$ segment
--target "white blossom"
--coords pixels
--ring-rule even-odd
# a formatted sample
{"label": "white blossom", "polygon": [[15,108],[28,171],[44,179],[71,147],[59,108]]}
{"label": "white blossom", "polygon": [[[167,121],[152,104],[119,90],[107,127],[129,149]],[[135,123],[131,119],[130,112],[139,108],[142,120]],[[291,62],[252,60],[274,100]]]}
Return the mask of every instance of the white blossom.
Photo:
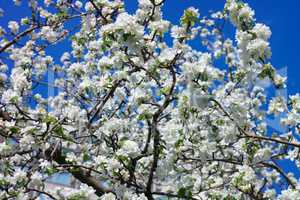
{"label": "white blossom", "polygon": [[136,156],[139,152],[140,151],[139,148],[138,144],[136,142],[129,140],[125,140],[123,144],[121,150],[120,148],[119,154],[128,156],[132,157]]}
{"label": "white blossom", "polygon": [[14,170],[13,177],[11,177],[13,182],[17,182],[22,181],[26,179],[26,175],[27,175],[25,171],[24,171],[19,168],[15,171]]}
{"label": "white blossom", "polygon": [[44,4],[47,6],[49,6],[52,2],[52,0],[44,0]]}
{"label": "white blossom", "polygon": [[75,6],[78,8],[82,8],[83,5],[81,1],[75,1]]}
{"label": "white blossom", "polygon": [[156,31],[160,33],[166,33],[164,32],[168,31],[170,24],[169,22],[164,20],[162,20],[158,21],[150,22],[149,27],[154,32]]}
{"label": "white blossom", "polygon": [[288,189],[289,190],[285,190],[280,193],[282,194],[280,194],[278,199],[283,200],[297,200],[299,198],[300,192],[298,190]]}
{"label": "white blossom", "polygon": [[8,23],[8,27],[12,33],[17,34],[17,33],[19,30],[19,24],[15,21],[11,21]]}
{"label": "white blossom", "polygon": [[115,200],[116,199],[115,195],[111,193],[107,193],[107,194],[102,195],[100,199],[103,200]]}
{"label": "white blossom", "polygon": [[12,103],[13,102],[18,103],[20,102],[22,98],[19,96],[17,92],[10,89],[5,91],[4,92],[2,95],[1,101],[6,104]]}
{"label": "white blossom", "polygon": [[285,85],[287,78],[288,77],[284,77],[280,75],[276,74],[274,78],[274,82],[276,86],[282,87],[285,88],[286,87],[286,83]]}
{"label": "white blossom", "polygon": [[269,48],[269,43],[261,39],[257,39],[250,41],[250,42],[247,47],[247,49],[253,57],[258,58],[269,58],[271,55],[270,46]]}
{"label": "white blossom", "polygon": [[285,111],[286,109],[286,104],[284,99],[280,97],[276,97],[272,99],[271,100],[269,104],[269,108],[268,112],[276,115]]}
{"label": "white blossom", "polygon": [[182,38],[186,36],[186,32],[184,28],[183,27],[173,26],[172,25],[171,32],[171,36],[174,38]]}
{"label": "white blossom", "polygon": [[3,143],[0,143],[0,151],[1,153],[0,154],[5,154],[10,152],[12,148],[13,147],[5,142],[1,142]]}
{"label": "white blossom", "polygon": [[29,89],[29,88],[31,85],[29,81],[28,83],[27,76],[28,71],[26,71],[21,68],[14,68],[12,71],[12,73],[11,78],[13,83],[13,87],[15,91],[21,91],[25,89]]}
{"label": "white blossom", "polygon": [[164,49],[161,53],[158,59],[161,63],[164,63],[172,61],[176,55],[177,52],[173,49]]}
{"label": "white blossom", "polygon": [[[202,199],[299,199],[300,179],[281,162],[291,163],[299,169],[300,94],[287,94],[288,100],[281,91],[286,87],[286,78],[278,73],[271,63],[271,29],[257,20],[253,9],[241,0],[227,0],[223,9],[202,17],[196,7],[186,8],[177,22],[169,21],[164,12],[169,1],[155,0],[139,0],[136,10],[128,9],[128,2],[120,0],[75,1],[61,0],[30,0],[20,8],[26,10],[34,10],[37,15],[32,16],[24,12],[21,17],[7,11],[4,20],[11,19],[7,26],[0,27],[0,169],[0,188],[5,188],[0,193],[0,199],[26,200],[39,195],[34,190],[40,190],[46,196],[63,199],[141,200],[170,197]],[[54,177],[62,172],[76,179],[74,188],[56,184]],[[20,4],[20,0],[13,0],[6,4]],[[224,22],[227,29],[233,31],[222,31],[221,27]],[[227,27],[230,19],[233,27]]]}
{"label": "white blossom", "polygon": [[255,25],[252,30],[257,36],[257,37],[267,41],[271,36],[272,32],[271,32],[270,28],[263,24],[258,23],[256,24]]}
{"label": "white blossom", "polygon": [[53,30],[53,29],[48,26],[44,26],[41,30],[41,34],[44,39],[50,41],[48,42],[52,42],[51,43],[56,41],[58,37],[58,33]]}

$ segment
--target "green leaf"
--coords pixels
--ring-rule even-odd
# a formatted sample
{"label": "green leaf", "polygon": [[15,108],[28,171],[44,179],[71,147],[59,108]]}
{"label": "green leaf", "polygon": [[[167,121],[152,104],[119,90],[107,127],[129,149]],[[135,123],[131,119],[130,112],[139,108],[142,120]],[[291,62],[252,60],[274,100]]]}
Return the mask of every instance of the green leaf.
{"label": "green leaf", "polygon": [[222,119],[218,119],[217,121],[216,119],[216,124],[220,126],[223,126],[225,123],[226,122]]}
{"label": "green leaf", "polygon": [[56,169],[49,167],[45,170],[45,173],[48,175],[52,175],[56,173],[58,171]]}
{"label": "green leaf", "polygon": [[85,162],[89,160],[90,160],[90,158],[89,154],[85,152],[83,155],[83,161]]}
{"label": "green leaf", "polygon": [[179,198],[190,199],[192,199],[192,192],[188,189],[184,187],[183,187],[179,189],[177,193]]}
{"label": "green leaf", "polygon": [[122,161],[126,163],[129,161],[128,157],[122,155],[118,155],[117,158],[117,160]]}
{"label": "green leaf", "polygon": [[84,195],[86,194],[81,193],[79,194],[75,194],[70,197],[69,196],[67,200],[85,200],[88,198]]}
{"label": "green leaf", "polygon": [[51,124],[56,122],[57,121],[55,117],[48,115],[43,118],[45,119],[42,119],[42,121],[48,124]]}
{"label": "green leaf", "polygon": [[207,73],[206,72],[202,72],[204,73],[199,74],[199,77],[201,81],[208,81],[209,79],[209,77]]}
{"label": "green leaf", "polygon": [[10,101],[11,103],[16,104],[17,104],[19,98],[17,97],[19,96],[15,96],[11,98]]}
{"label": "green leaf", "polygon": [[21,130],[17,127],[13,126],[14,127],[10,127],[10,132],[13,134],[15,134],[19,132]]}
{"label": "green leaf", "polygon": [[194,26],[196,22],[198,19],[196,15],[190,10],[188,9],[184,11],[184,15],[181,17],[180,21],[181,25],[187,25]]}
{"label": "green leaf", "polygon": [[183,139],[178,139],[175,144],[175,148],[178,149],[181,145],[182,147],[183,142]]}
{"label": "green leaf", "polygon": [[64,131],[62,127],[63,126],[58,126],[58,127],[54,129],[54,132],[59,136],[64,136]]}
{"label": "green leaf", "polygon": [[184,198],[186,194],[186,190],[187,192],[186,188],[182,187],[184,188],[180,188],[177,193],[180,198]]}
{"label": "green leaf", "polygon": [[275,71],[273,67],[271,67],[273,66],[269,64],[265,64],[262,70],[258,76],[260,79],[265,79],[263,78],[270,77],[268,78],[273,79],[275,75]]}
{"label": "green leaf", "polygon": [[236,82],[240,82],[246,75],[247,73],[245,71],[239,70],[241,71],[237,71],[235,75],[235,78]]}
{"label": "green leaf", "polygon": [[163,88],[160,90],[163,94],[168,94],[170,92],[171,88],[170,86],[167,86]]}
{"label": "green leaf", "polygon": [[131,33],[127,33],[123,34],[123,40],[126,41],[133,36]]}
{"label": "green leaf", "polygon": [[72,139],[69,135],[65,134],[64,130],[62,126],[60,126],[56,127],[53,131],[55,134],[55,135],[67,140],[70,140],[71,142]]}
{"label": "green leaf", "polygon": [[229,195],[222,200],[238,200],[236,198],[230,195]]}
{"label": "green leaf", "polygon": [[61,11],[57,14],[58,18],[63,19],[68,17],[68,13],[66,11],[62,10],[59,10]]}
{"label": "green leaf", "polygon": [[138,116],[138,120],[143,120],[151,118],[152,114],[148,111],[147,110],[145,111]]}

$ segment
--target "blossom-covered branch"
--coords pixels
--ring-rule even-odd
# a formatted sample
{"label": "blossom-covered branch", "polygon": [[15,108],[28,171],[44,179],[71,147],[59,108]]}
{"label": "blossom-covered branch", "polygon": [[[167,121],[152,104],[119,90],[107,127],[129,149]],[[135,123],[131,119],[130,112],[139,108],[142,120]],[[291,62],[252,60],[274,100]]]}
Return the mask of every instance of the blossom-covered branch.
{"label": "blossom-covered branch", "polygon": [[[300,143],[298,135],[300,128],[300,95],[273,96],[260,83],[268,80],[273,90],[284,89],[286,78],[280,75],[271,63],[270,28],[255,19],[255,14],[248,4],[237,0],[227,0],[223,10],[212,13],[208,16],[202,16],[196,7],[186,8],[178,22],[173,24],[164,18],[162,8],[173,2],[162,0],[138,0],[138,6],[135,12],[128,14],[124,1],[116,0],[66,0],[24,1],[14,0],[17,10],[27,8],[30,15],[7,22],[7,26],[0,27],[0,199],[37,199],[43,196],[52,199],[70,200],[97,199],[105,200],[126,199],[152,200],[160,198],[202,200],[265,199],[298,200],[300,195],[300,180],[281,163],[286,162],[298,170],[300,166]],[[72,177],[72,188],[59,186],[49,189],[54,177],[63,173]],[[280,131],[269,125],[267,118],[280,117]],[[224,31],[225,25],[237,30],[233,36]],[[192,40],[201,41],[196,48]],[[3,11],[2,15],[11,15]]]}

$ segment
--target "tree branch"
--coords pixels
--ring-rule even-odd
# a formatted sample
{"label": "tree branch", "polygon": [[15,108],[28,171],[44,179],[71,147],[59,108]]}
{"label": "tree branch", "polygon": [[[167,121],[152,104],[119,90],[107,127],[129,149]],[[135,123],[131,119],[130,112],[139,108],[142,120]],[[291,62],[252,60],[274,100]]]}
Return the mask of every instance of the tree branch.
{"label": "tree branch", "polygon": [[4,46],[0,48],[0,54],[10,47],[11,46],[17,42],[23,37],[30,33],[36,29],[40,27],[37,25],[32,27],[31,27],[27,29],[23,32],[18,35],[12,40],[4,45]]}
{"label": "tree branch", "polygon": [[[113,192],[113,191],[103,186],[100,181],[91,175],[90,171],[78,166],[74,166],[74,168],[71,168],[67,169],[72,175],[82,183],[84,183],[93,188],[97,192],[95,192],[97,196],[102,196],[104,193]],[[61,165],[66,165],[70,164],[66,161],[66,157],[62,155],[61,149],[57,149],[53,154],[53,149],[49,148],[45,153],[45,155],[46,159],[50,160],[54,160],[56,162]],[[52,153],[52,158],[51,156]]]}

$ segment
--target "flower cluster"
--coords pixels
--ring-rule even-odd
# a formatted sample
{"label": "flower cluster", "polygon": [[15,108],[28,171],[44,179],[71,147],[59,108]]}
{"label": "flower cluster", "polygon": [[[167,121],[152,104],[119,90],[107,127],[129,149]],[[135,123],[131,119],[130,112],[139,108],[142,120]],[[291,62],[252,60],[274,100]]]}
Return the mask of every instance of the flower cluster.
{"label": "flower cluster", "polygon": [[[300,164],[299,148],[300,116],[300,94],[290,95],[288,99],[268,93],[261,84],[271,80],[274,90],[284,88],[286,78],[278,74],[270,59],[272,53],[269,42],[271,35],[270,28],[256,21],[253,11],[248,4],[237,0],[227,0],[223,11],[217,11],[208,16],[202,16],[197,8],[191,7],[184,11],[178,23],[166,20],[161,8],[169,2],[162,0],[139,0],[137,10],[129,13],[121,0],[96,0],[84,1],[50,0],[40,1],[30,0],[26,6],[32,11],[31,15],[8,23],[8,27],[0,27],[0,199],[35,199],[41,196],[51,199],[78,200],[88,199],[115,200],[152,200],[157,198],[196,199],[266,199],[299,200],[300,180],[279,163],[288,162],[299,168]],[[70,175],[72,188],[57,184],[54,189],[49,189],[53,184],[53,177],[62,173]],[[230,20],[236,30],[235,35],[228,35],[223,29],[224,20]],[[270,127],[267,118],[280,117],[281,132]],[[202,48],[195,48],[193,40]],[[22,1],[14,0],[18,6]],[[0,15],[8,14],[0,10]]]}

